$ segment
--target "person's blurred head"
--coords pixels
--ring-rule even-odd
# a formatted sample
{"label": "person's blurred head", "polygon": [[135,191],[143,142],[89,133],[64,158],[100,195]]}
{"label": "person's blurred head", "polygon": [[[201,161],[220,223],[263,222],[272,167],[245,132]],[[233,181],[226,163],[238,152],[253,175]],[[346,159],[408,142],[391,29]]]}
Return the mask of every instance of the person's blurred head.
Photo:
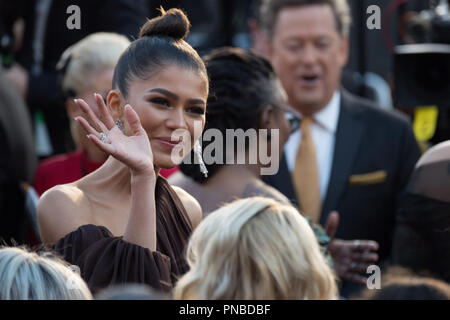
{"label": "person's blurred head", "polygon": [[260,16],[262,27],[267,36],[268,46],[268,56],[287,93],[291,106],[304,114],[312,114],[324,108],[330,101],[335,91],[339,89],[342,69],[347,62],[349,47],[348,38],[351,19],[349,7],[346,0],[263,0]]}
{"label": "person's blurred head", "polygon": [[[170,168],[176,165],[171,154],[179,149],[185,148],[191,150],[195,140],[199,138],[205,122],[206,102],[208,91],[208,78],[204,64],[198,54],[184,39],[189,33],[190,23],[185,14],[179,9],[171,9],[166,12],[161,9],[162,15],[148,21],[141,29],[139,38],[132,43],[120,58],[114,72],[113,89],[108,95],[107,102],[114,120],[121,119],[125,125],[126,133],[130,132],[129,126],[124,115],[124,106],[129,103],[138,114],[142,125],[148,135],[152,149],[155,166],[159,168]],[[190,140],[171,137],[176,130],[190,134]],[[199,128],[198,133],[193,129],[196,124]]]}
{"label": "person's blurred head", "polygon": [[[234,130],[241,129],[245,132],[250,129],[279,129],[279,140],[275,144],[280,155],[283,147],[289,136],[290,132],[289,123],[285,116],[285,112],[288,108],[286,95],[271,65],[267,60],[248,51],[236,48],[222,48],[214,51],[208,56],[204,58],[210,80],[210,90],[207,102],[208,106],[207,119],[205,130],[216,129],[224,138],[220,147],[225,159],[227,152],[227,144],[225,140],[227,130]],[[206,181],[196,164],[189,164],[181,163],[179,169],[199,183]],[[209,177],[213,176],[224,164],[215,162],[211,164],[205,159]],[[205,138],[202,143],[203,151],[212,143],[218,143],[213,139],[209,141]],[[271,138],[266,138],[269,146]]]}
{"label": "person's blurred head", "polygon": [[373,290],[366,289],[358,299],[373,300],[450,300],[450,286],[445,282],[435,279],[416,275],[408,270],[407,269],[395,267],[390,269],[388,272],[382,275],[381,289]]}
{"label": "person's blurred head", "polygon": [[78,274],[71,270],[66,262],[58,258],[47,253],[39,255],[21,248],[15,247],[0,247],[0,300],[91,300],[92,296],[86,284]]}
{"label": "person's blurred head", "polygon": [[134,283],[129,283],[127,284],[110,286],[102,290],[95,295],[95,300],[167,300],[171,298],[163,293],[156,291],[147,285]]}
{"label": "person's blurred head", "polygon": [[321,253],[315,236],[306,219],[294,208],[266,198],[254,197],[235,201],[211,213],[195,230],[188,244],[187,255],[190,271],[179,280],[174,290],[175,299],[305,299],[336,299],[337,290],[333,273]]}
{"label": "person's blurred head", "polygon": [[260,14],[260,7],[263,0],[253,0],[251,3],[250,15],[247,20],[248,29],[251,40],[251,49],[254,53],[262,56],[267,57],[268,48],[267,47],[267,41],[266,36],[261,27]]}
{"label": "person's blurred head", "polygon": [[84,38],[65,50],[58,65],[63,74],[62,81],[62,87],[67,97],[66,104],[66,109],[71,125],[71,129],[72,137],[77,147],[83,149],[88,145],[93,145],[87,138],[83,129],[78,125],[74,119],[76,117],[82,115],[82,111],[73,101],[74,98],[80,98],[84,100],[93,108],[95,113],[99,115],[96,103],[95,104],[94,93],[98,93],[103,96],[105,100],[108,93],[112,87],[112,83],[114,68],[120,56],[129,45],[130,41],[125,36],[113,33],[100,32],[92,34]]}
{"label": "person's blurred head", "polygon": [[392,262],[414,270],[415,272],[424,271],[430,272],[433,276],[438,277],[450,283],[450,224],[450,141],[445,141],[429,149],[418,161],[412,174],[404,195],[401,199],[396,217],[397,221],[392,250]]}

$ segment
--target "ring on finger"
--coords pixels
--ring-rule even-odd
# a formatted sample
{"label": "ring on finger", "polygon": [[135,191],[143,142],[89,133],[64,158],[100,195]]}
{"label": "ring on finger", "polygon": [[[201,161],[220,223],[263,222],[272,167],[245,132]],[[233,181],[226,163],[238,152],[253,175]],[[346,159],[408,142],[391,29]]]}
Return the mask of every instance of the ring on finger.
{"label": "ring on finger", "polygon": [[107,139],[107,135],[103,132],[101,132],[100,135],[100,141],[104,143],[105,143]]}

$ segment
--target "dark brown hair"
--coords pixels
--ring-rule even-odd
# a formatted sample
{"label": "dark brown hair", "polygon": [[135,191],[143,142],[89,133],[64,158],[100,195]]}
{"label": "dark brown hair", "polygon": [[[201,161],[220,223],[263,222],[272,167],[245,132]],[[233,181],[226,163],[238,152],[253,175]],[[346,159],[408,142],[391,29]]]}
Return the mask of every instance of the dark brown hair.
{"label": "dark brown hair", "polygon": [[134,79],[140,79],[145,80],[158,73],[163,68],[173,64],[194,70],[202,74],[207,82],[207,73],[203,62],[198,54],[184,39],[189,33],[190,27],[190,23],[184,12],[179,9],[171,9],[167,11],[161,8],[161,16],[148,20],[142,27],[140,31],[139,38],[133,42],[122,55],[119,60],[114,71],[113,84],[113,89],[119,89],[123,96],[126,98],[128,94],[129,82]]}

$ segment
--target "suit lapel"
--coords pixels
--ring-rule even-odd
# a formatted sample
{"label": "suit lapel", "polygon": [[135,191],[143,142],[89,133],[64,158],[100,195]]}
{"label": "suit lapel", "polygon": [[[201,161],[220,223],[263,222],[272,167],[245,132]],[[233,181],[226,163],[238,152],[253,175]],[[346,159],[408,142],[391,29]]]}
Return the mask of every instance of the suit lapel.
{"label": "suit lapel", "polygon": [[360,145],[364,129],[362,121],[359,118],[359,113],[355,104],[344,90],[342,90],[341,99],[341,104],[335,143],[334,154],[327,192],[322,208],[322,212],[320,220],[321,224],[324,225],[329,212],[336,209],[339,200],[347,185],[351,170]]}

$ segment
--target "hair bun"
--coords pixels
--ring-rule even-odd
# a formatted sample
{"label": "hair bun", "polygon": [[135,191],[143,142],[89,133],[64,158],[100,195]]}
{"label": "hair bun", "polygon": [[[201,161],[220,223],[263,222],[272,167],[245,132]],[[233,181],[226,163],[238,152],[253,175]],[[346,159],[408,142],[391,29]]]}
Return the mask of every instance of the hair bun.
{"label": "hair bun", "polygon": [[190,22],[187,16],[182,10],[174,8],[170,9],[166,12],[162,7],[159,9],[161,12],[161,16],[148,20],[141,28],[139,35],[140,38],[147,36],[164,36],[172,38],[175,40],[181,40],[185,38],[189,33],[190,27]]}

